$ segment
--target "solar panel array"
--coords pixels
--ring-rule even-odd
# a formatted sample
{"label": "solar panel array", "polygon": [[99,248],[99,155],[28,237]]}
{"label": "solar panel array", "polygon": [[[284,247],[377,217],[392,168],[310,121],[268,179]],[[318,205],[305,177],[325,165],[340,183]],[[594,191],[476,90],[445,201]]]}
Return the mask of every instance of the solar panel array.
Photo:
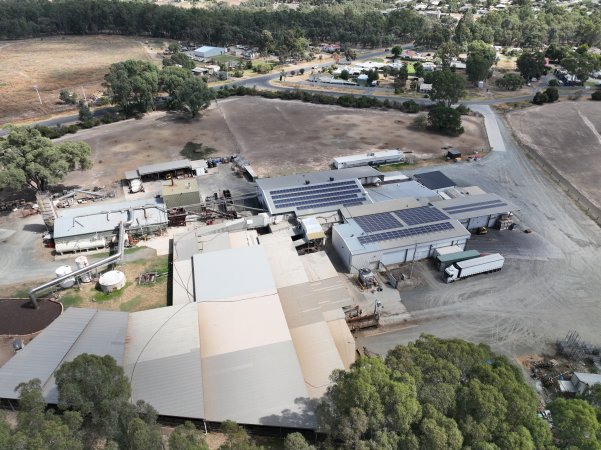
{"label": "solar panel array", "polygon": [[434,233],[453,229],[453,225],[449,222],[443,222],[439,223],[431,224],[417,227],[382,232],[358,237],[359,242],[362,244],[366,244],[409,237],[424,234]]}
{"label": "solar panel array", "polygon": [[306,185],[299,187],[273,190],[269,193],[276,209],[285,208],[290,208],[300,210],[314,209],[339,205],[344,206],[350,206],[362,204],[366,201],[363,191],[359,187],[356,180],[343,181]]}
{"label": "solar panel array", "polygon": [[440,211],[432,207],[426,206],[418,207],[395,211],[393,212],[404,221],[409,226],[435,222],[448,219],[450,218]]}
{"label": "solar panel array", "polygon": [[470,204],[460,205],[444,208],[442,209],[450,214],[456,214],[466,212],[476,211],[481,210],[505,206],[509,206],[500,199],[494,200],[474,203]]}
{"label": "solar panel array", "polygon": [[378,213],[370,215],[361,216],[353,218],[366,233],[368,233],[402,227],[403,225],[400,221],[389,212],[382,213]]}

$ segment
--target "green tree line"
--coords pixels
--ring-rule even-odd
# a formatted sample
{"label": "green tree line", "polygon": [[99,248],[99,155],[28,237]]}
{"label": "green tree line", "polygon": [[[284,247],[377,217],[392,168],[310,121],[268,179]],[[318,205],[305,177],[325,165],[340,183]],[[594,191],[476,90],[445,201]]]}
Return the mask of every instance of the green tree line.
{"label": "green tree line", "polygon": [[384,15],[378,9],[352,7],[353,3],[338,2],[299,10],[218,6],[206,8],[183,9],[171,6],[161,6],[148,2],[123,2],[106,0],[4,0],[0,9],[0,39],[15,39],[53,35],[115,34],[163,37],[215,45],[242,43],[260,46],[265,43],[263,31],[269,31],[276,42],[284,42],[286,33],[299,33],[312,42],[337,41],[371,47],[414,40],[419,44],[435,47],[451,40],[464,44],[476,40],[494,44],[537,48],[550,44],[598,45],[601,41],[601,11],[591,5],[567,9],[548,2],[538,12],[526,4],[509,8],[505,11],[493,11],[476,21],[469,12],[458,22],[449,16],[443,16],[439,19],[423,16],[409,9],[399,9]]}

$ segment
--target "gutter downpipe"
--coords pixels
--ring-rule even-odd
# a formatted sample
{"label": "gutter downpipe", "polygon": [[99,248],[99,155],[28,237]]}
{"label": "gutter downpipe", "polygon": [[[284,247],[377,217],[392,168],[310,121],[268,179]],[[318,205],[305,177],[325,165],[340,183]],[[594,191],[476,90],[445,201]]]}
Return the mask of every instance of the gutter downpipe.
{"label": "gutter downpipe", "polygon": [[99,261],[93,263],[83,268],[79,269],[61,277],[52,280],[39,286],[32,288],[28,293],[30,301],[35,309],[38,309],[36,294],[51,287],[55,286],[70,278],[78,276],[88,272],[93,269],[107,265],[118,260],[122,262],[123,261],[125,240],[125,228],[128,228],[134,220],[134,209],[128,210],[129,220],[126,222],[120,222],[119,229],[119,234],[118,251],[117,253]]}

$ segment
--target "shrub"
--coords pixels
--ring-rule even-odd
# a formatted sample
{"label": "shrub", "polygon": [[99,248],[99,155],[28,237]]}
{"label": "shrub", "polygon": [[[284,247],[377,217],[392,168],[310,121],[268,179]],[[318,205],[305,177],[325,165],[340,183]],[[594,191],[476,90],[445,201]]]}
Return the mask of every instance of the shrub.
{"label": "shrub", "polygon": [[595,101],[601,101],[601,90],[597,90],[591,94],[591,99]]}
{"label": "shrub", "polygon": [[553,103],[559,99],[559,95],[557,87],[550,87],[546,89],[545,93],[547,96],[547,100],[549,103]]}
{"label": "shrub", "polygon": [[305,71],[304,67],[303,69],[302,67],[299,71],[300,76],[301,75],[304,75]]}
{"label": "shrub", "polygon": [[417,103],[413,100],[408,100],[404,102],[403,101],[402,105],[405,112],[413,114],[417,113],[420,111],[420,107],[418,103]]}
{"label": "shrub", "polygon": [[424,129],[426,128],[428,124],[428,120],[426,115],[424,114],[420,114],[414,118],[412,125],[417,128],[420,129]]}
{"label": "shrub", "polygon": [[469,115],[470,111],[471,112],[470,108],[463,104],[461,104],[455,109],[462,115]]}
{"label": "shrub", "polygon": [[548,83],[549,86],[556,87],[559,85],[558,80],[554,79],[551,79]]}
{"label": "shrub", "polygon": [[548,102],[548,98],[546,93],[540,91],[536,93],[532,101],[533,103],[537,105],[541,105]]}

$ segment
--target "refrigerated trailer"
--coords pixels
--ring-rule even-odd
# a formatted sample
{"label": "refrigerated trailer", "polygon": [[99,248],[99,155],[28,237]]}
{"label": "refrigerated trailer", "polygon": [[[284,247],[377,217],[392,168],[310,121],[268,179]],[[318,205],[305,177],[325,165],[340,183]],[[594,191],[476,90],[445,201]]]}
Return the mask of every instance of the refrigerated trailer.
{"label": "refrigerated trailer", "polygon": [[492,254],[458,262],[446,268],[443,274],[443,278],[446,283],[450,283],[457,280],[483,273],[488,273],[501,270],[504,264],[504,257],[497,253]]}

